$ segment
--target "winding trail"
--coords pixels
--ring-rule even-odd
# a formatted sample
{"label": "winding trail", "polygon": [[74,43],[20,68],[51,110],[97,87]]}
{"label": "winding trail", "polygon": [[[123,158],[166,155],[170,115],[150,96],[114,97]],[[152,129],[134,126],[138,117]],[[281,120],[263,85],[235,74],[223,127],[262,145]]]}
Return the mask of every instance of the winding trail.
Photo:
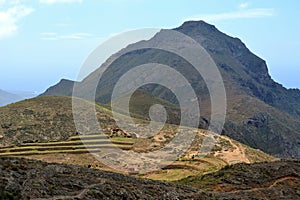
{"label": "winding trail", "polygon": [[229,142],[232,147],[233,150],[229,150],[221,149],[223,150],[219,152],[215,152],[214,156],[217,157],[219,156],[220,157],[230,164],[240,163],[241,162],[250,163],[250,162],[246,155],[244,147],[240,144],[236,144],[231,140],[225,137],[220,136],[220,138],[225,140]]}

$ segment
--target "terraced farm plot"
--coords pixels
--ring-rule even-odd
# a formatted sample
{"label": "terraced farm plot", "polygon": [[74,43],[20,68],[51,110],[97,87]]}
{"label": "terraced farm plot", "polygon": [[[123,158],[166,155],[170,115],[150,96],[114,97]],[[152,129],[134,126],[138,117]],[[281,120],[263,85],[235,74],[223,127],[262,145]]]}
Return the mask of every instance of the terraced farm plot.
{"label": "terraced farm plot", "polygon": [[195,176],[200,174],[204,174],[214,172],[218,170],[227,165],[229,164],[225,162],[225,161],[219,158],[213,157],[206,157],[199,159],[200,158],[192,159],[180,159],[169,165],[164,167],[161,171],[156,171],[141,175],[143,178],[147,178],[155,180],[176,181],[191,176]]}
{"label": "terraced farm plot", "polygon": [[124,150],[128,150],[132,149],[133,143],[133,139],[129,138],[111,138],[109,139],[105,136],[101,136],[95,134],[91,135],[83,135],[70,137],[67,141],[58,142],[36,143],[24,143],[19,146],[7,147],[0,149],[0,156],[21,156],[38,155],[49,154],[66,153],[79,154],[93,152],[97,152],[101,151],[101,148],[109,148],[118,147]]}

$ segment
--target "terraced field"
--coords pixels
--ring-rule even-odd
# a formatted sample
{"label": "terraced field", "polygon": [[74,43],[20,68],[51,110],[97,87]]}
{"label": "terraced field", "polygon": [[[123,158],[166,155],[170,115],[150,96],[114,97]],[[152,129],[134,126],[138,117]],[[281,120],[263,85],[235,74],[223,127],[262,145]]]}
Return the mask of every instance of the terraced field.
{"label": "terraced field", "polygon": [[25,143],[18,146],[13,146],[2,148],[0,148],[0,157],[7,156],[25,156],[36,155],[53,154],[64,153],[79,154],[93,152],[98,152],[102,148],[111,148],[116,146],[124,150],[128,150],[132,149],[133,143],[133,139],[129,138],[111,138],[109,139],[105,136],[100,136],[96,134],[91,135],[72,136],[66,141],[58,142],[36,143]]}
{"label": "terraced field", "polygon": [[[0,148],[0,157],[13,156],[39,160],[47,162],[56,163],[73,164],[77,165],[88,166],[99,169],[111,171],[115,171],[115,170],[105,165],[95,158],[91,153],[96,153],[104,149],[108,149],[114,147],[118,147],[124,150],[130,150],[138,152],[146,152],[154,149],[153,144],[159,145],[163,145],[163,143],[158,143],[161,138],[164,142],[164,137],[168,134],[165,133],[151,139],[117,137],[109,138],[95,134],[70,136],[66,141],[50,142],[23,143],[17,146],[12,146]],[[154,171],[144,174],[136,174],[138,177],[157,180],[174,181],[186,178],[190,176],[197,176],[217,171],[226,166],[236,162],[236,160],[241,160],[248,163],[259,161],[273,160],[273,158],[256,150],[252,149],[253,157],[250,153],[245,154],[249,147],[244,147],[226,137],[220,137],[212,153],[202,158],[192,155],[197,155],[200,146],[201,138],[205,132],[198,130],[198,135],[190,150],[187,151],[186,155],[180,158],[173,163],[164,167],[159,171]]]}

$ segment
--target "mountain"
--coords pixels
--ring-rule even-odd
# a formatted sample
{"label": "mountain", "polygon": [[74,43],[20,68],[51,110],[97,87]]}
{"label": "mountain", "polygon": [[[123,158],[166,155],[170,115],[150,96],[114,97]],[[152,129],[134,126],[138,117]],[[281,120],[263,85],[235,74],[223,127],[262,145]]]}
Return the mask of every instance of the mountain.
{"label": "mountain", "polygon": [[[210,154],[202,158],[197,157],[204,135],[208,133],[204,130],[193,129],[198,133],[190,148],[184,155],[173,163],[160,170],[132,176],[118,173],[106,166],[98,160],[84,148],[92,150],[94,144],[105,145],[98,135],[87,135],[83,138],[78,136],[75,130],[72,113],[72,99],[68,97],[58,97],[46,96],[21,101],[0,108],[0,142],[1,146],[0,153],[0,199],[52,198],[63,199],[122,199],[126,198],[137,199],[174,199],[178,198],[187,199],[236,199],[241,197],[245,199],[266,199],[284,196],[291,199],[297,199],[299,192],[298,184],[299,180],[299,162],[293,161],[280,161],[260,151],[246,146],[225,136],[220,136]],[[119,137],[110,139],[116,144],[131,145],[130,151],[143,152],[151,151],[164,145],[172,135],[175,125],[169,125],[152,138],[125,138]],[[96,108],[97,116],[102,127],[110,134],[109,128],[116,126],[110,110],[97,103]],[[138,91],[135,95],[139,97],[150,97],[149,94]],[[91,145],[83,145],[82,140],[91,141]],[[242,164],[234,165],[238,162],[244,162],[253,164]],[[217,190],[218,185],[222,185],[222,191]],[[136,119],[137,124],[143,121]],[[164,104],[161,99],[156,100]],[[199,186],[199,179],[203,181]],[[265,192],[269,198],[265,197]]]}
{"label": "mountain", "polygon": [[[299,199],[299,162],[285,161],[280,161],[272,163],[264,163],[249,165],[239,164],[225,168],[219,172],[207,175],[202,178],[205,182],[200,184],[202,189],[181,184],[177,184],[137,178],[131,176],[73,165],[57,164],[51,164],[43,162],[19,158],[0,158],[0,198],[3,199],[106,199],[225,199],[295,199]],[[215,187],[215,191],[206,191],[210,189]],[[224,180],[223,185],[220,183]]]}
{"label": "mountain", "polygon": [[[225,87],[227,99],[227,113],[225,125],[222,134],[226,135],[252,147],[260,149],[272,155],[284,158],[295,158],[300,159],[300,91],[297,89],[286,89],[282,85],[275,82],[269,75],[266,62],[251,52],[241,40],[227,35],[221,32],[214,26],[201,21],[189,21],[174,30],[188,35],[203,46],[215,62],[222,76]],[[96,90],[96,102],[109,103],[111,99],[113,88],[122,75],[134,67],[147,63],[159,63],[171,66],[184,76],[190,83],[194,90],[200,103],[201,119],[209,124],[210,118],[210,98],[208,89],[203,79],[195,74],[197,74],[190,64],[180,57],[169,52],[156,49],[138,49],[144,46],[153,46],[162,43],[168,39],[168,30],[163,30],[147,41],[143,41],[132,44],[113,55],[98,69],[85,78],[83,81],[77,84],[80,91],[87,96],[93,93],[93,84],[98,83]],[[162,86],[155,84],[149,84],[140,88],[143,91],[178,106],[178,101],[173,93],[168,89]],[[70,91],[71,82],[62,81],[45,92],[41,96],[62,95],[70,96],[70,92],[64,92],[65,90]],[[98,84],[99,74],[102,69],[107,69]],[[111,60],[121,55],[118,59],[111,63]],[[133,108],[132,113],[135,112]]]}
{"label": "mountain", "polygon": [[30,92],[20,91],[8,92],[0,89],[0,106],[2,106],[19,101],[27,98],[31,98],[37,95],[33,94],[35,93]]}
{"label": "mountain", "polygon": [[11,103],[18,101],[22,99],[22,97],[15,94],[10,93],[0,89],[0,106],[3,106],[8,104]]}

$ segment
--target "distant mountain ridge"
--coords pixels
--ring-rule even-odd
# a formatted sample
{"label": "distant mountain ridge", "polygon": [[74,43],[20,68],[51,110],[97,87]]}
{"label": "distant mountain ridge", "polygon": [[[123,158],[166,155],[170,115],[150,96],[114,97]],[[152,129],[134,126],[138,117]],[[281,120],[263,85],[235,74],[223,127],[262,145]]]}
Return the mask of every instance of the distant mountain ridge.
{"label": "distant mountain ridge", "polygon": [[37,95],[33,92],[21,91],[14,91],[10,92],[6,91],[0,89],[0,106],[4,106],[11,103],[15,103],[16,102],[27,98],[31,98]]}
{"label": "distant mountain ridge", "polygon": [[10,93],[0,89],[0,106],[3,106],[8,104],[11,103],[18,101],[22,99],[22,97],[18,95]]}
{"label": "distant mountain ridge", "polygon": [[[240,39],[231,37],[221,32],[214,26],[201,21],[190,21],[175,29],[173,29],[189,36],[199,43],[206,49],[217,65],[223,78],[227,97],[227,116],[223,134],[246,144],[252,147],[260,149],[275,156],[284,157],[291,157],[300,159],[300,91],[297,89],[286,89],[282,85],[275,82],[269,75],[267,66],[264,60],[253,54]],[[162,51],[150,49],[143,49],[130,52],[122,56],[116,61],[111,64],[99,82],[96,93],[96,101],[103,103],[109,103],[111,100],[111,94],[114,85],[121,75],[132,68],[139,65],[151,62],[164,64],[173,67],[187,78],[191,84],[201,102],[201,114],[203,118],[209,122],[210,116],[210,97],[206,86],[201,77],[195,77],[194,72],[189,64],[181,58]],[[157,97],[168,101],[176,105],[177,101],[171,91],[158,85],[148,85],[140,89]],[[62,95],[69,96],[71,86],[74,82],[65,80],[47,90],[42,96]],[[99,76],[99,71],[96,70],[84,79],[79,85],[80,89],[87,94],[92,93],[88,85],[95,82]],[[118,56],[123,52],[134,47],[138,47],[144,43],[156,43],[164,40],[164,35],[159,32],[151,39],[147,41],[143,41],[132,44],[111,57]],[[100,67],[107,67],[111,58]]]}

